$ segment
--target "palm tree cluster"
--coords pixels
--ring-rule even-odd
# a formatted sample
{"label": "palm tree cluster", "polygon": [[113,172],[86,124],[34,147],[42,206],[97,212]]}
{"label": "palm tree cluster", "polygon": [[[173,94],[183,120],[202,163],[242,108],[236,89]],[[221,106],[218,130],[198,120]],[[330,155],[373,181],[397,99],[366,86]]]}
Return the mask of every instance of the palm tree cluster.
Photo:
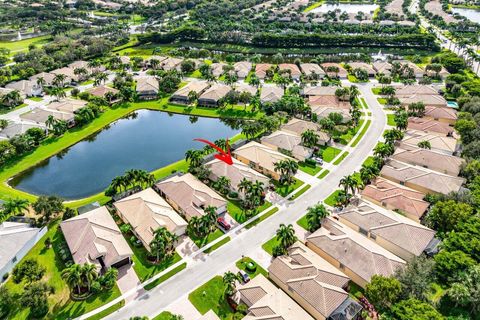
{"label": "palm tree cluster", "polygon": [[16,107],[22,104],[23,103],[23,99],[20,94],[19,90],[14,90],[2,95],[0,93],[0,105],[8,109]]}
{"label": "palm tree cluster", "polygon": [[239,191],[243,193],[244,196],[242,202],[242,206],[245,211],[249,216],[250,211],[254,210],[264,203],[264,186],[263,182],[257,181],[253,182],[245,178],[243,178],[240,182],[237,187]]}
{"label": "palm tree cluster", "polygon": [[2,209],[0,212],[0,222],[11,215],[22,215],[26,212],[28,211],[29,203],[29,201],[24,199],[16,198],[11,198],[6,200],[3,204]]}
{"label": "palm tree cluster", "polygon": [[284,159],[274,163],[274,170],[280,174],[280,184],[289,185],[293,184],[294,182],[294,175],[297,173],[298,169],[298,163],[295,161],[291,159]]}
{"label": "palm tree cluster", "polygon": [[187,231],[190,237],[199,238],[205,238],[211,233],[215,231],[217,227],[216,226],[218,216],[217,213],[217,207],[209,206],[204,209],[204,215],[200,217],[194,216],[188,221]]}
{"label": "palm tree cluster", "polygon": [[287,225],[283,224],[280,224],[280,225],[276,232],[276,236],[278,244],[278,245],[273,248],[273,254],[275,257],[286,254],[287,253],[287,249],[297,241],[297,238],[293,227],[292,224]]}
{"label": "palm tree cluster", "polygon": [[95,265],[86,263],[82,265],[78,264],[73,264],[62,270],[61,275],[62,279],[67,283],[71,290],[72,294],[79,295],[88,295],[91,293],[97,293],[105,289],[110,290],[114,287],[118,274],[118,270],[113,268],[108,269],[100,276]]}
{"label": "palm tree cluster", "polygon": [[50,114],[45,122],[47,129],[52,130],[52,131],[55,136],[59,136],[66,132],[68,128],[68,126],[66,122],[62,120],[58,119],[51,115]]}
{"label": "palm tree cluster", "polygon": [[224,297],[232,297],[236,290],[236,283],[241,281],[241,278],[237,272],[237,274],[230,271],[228,271],[223,275],[222,279],[224,286],[225,284]]}
{"label": "palm tree cluster", "polygon": [[164,227],[161,227],[154,231],[154,237],[149,245],[150,251],[151,256],[155,257],[155,262],[159,262],[173,256],[175,252],[175,247],[177,242],[179,238],[176,234],[169,231]]}
{"label": "palm tree cluster", "polygon": [[316,146],[318,143],[319,137],[317,133],[314,130],[310,129],[309,129],[301,133],[301,139],[304,146],[309,147],[311,148]]}
{"label": "palm tree cluster", "polygon": [[328,211],[323,204],[317,204],[313,206],[312,206],[307,209],[307,213],[306,217],[309,231],[313,232],[317,230],[321,227],[321,223],[323,219],[329,216],[329,212]]}
{"label": "palm tree cluster", "polygon": [[131,169],[126,171],[124,175],[116,177],[113,179],[105,194],[111,196],[123,191],[125,191],[129,189],[138,187],[142,189],[150,187],[156,182],[155,177],[151,174],[144,170],[135,169]]}
{"label": "palm tree cluster", "polygon": [[63,204],[63,200],[56,196],[41,196],[31,205],[37,215],[41,216],[41,221],[44,225],[48,223],[55,218],[61,213],[63,212],[65,208]]}
{"label": "palm tree cluster", "polygon": [[[75,112],[75,122],[77,125],[81,125],[86,124],[90,122],[99,116],[103,110],[100,106],[94,103],[88,103],[90,104],[86,106],[82,108],[81,108]],[[110,93],[112,92],[107,92]]]}

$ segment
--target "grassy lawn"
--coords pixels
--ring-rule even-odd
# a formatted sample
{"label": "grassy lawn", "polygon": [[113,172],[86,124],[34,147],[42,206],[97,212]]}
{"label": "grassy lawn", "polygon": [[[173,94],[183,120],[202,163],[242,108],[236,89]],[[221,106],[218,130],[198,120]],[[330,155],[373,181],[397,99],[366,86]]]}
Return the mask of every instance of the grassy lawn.
{"label": "grassy lawn", "polygon": [[[239,223],[242,223],[250,219],[246,217],[244,212],[241,206],[240,201],[236,200],[226,200],[228,201],[227,206],[227,210],[232,218]],[[267,201],[265,201],[265,203],[257,209],[255,215],[263,211],[271,206],[272,204]]]}
{"label": "grassy lawn", "polygon": [[373,88],[371,89],[373,94],[378,95],[382,94],[381,93],[381,88],[379,87],[375,87],[377,88]]}
{"label": "grassy lawn", "polygon": [[327,175],[328,175],[330,171],[328,170],[324,170],[318,177],[318,179],[322,179]]}
{"label": "grassy lawn", "polygon": [[[236,264],[237,268],[246,272],[250,277],[252,279],[258,275],[259,274],[261,274],[268,278],[268,272],[252,259],[248,257],[243,257],[243,258],[237,261]],[[251,272],[247,270],[246,265],[251,262],[254,263],[256,267],[255,271]]]}
{"label": "grassy lawn", "polygon": [[27,104],[23,103],[23,104],[17,106],[13,108],[8,108],[0,107],[0,115],[5,114],[6,114],[15,110],[25,107]]}
{"label": "grassy lawn", "polygon": [[195,244],[200,248],[215,240],[223,235],[223,233],[221,230],[217,229],[212,233],[207,236],[208,237],[202,238],[190,237]]}
{"label": "grassy lawn", "polygon": [[333,207],[336,203],[336,199],[337,195],[342,191],[340,190],[336,190],[329,196],[324,200],[324,203],[328,205]]}
{"label": "grassy lawn", "polygon": [[[43,279],[45,281],[54,288],[54,293],[48,297],[50,309],[47,319],[67,319],[74,318],[95,309],[108,302],[120,296],[120,291],[116,286],[111,290],[93,296],[83,301],[72,301],[69,297],[70,292],[68,287],[61,277],[61,271],[65,266],[59,255],[58,251],[64,240],[57,223],[52,223],[47,233],[32,249],[22,260],[31,259],[37,260],[39,264],[46,268],[46,272]],[[12,311],[9,319],[27,319],[29,314],[29,309],[22,307]],[[5,285],[13,294],[21,294],[26,283],[15,284],[10,278]],[[48,236],[52,241],[52,246],[47,249],[43,243]]]}
{"label": "grassy lawn", "polygon": [[317,174],[321,169],[323,168],[317,165],[314,167],[311,166],[306,164],[303,162],[299,162],[298,164],[300,170],[308,174],[313,176]]}
{"label": "grassy lawn", "polygon": [[360,120],[356,126],[354,127],[350,127],[346,133],[340,136],[340,143],[344,145],[346,145],[350,142],[360,129],[362,126],[365,120],[364,119],[360,119]]}
{"label": "grassy lawn", "polygon": [[280,196],[285,197],[290,193],[297,189],[298,188],[303,185],[304,182],[295,178],[295,183],[291,185],[281,185],[276,181],[272,182],[275,186],[275,192],[280,195]]}
{"label": "grassy lawn", "polygon": [[279,211],[279,208],[275,207],[271,209],[266,213],[261,216],[261,217],[254,221],[250,223],[245,227],[248,229],[249,229],[257,225],[261,222],[265,220],[274,214]]}
{"label": "grassy lawn", "polygon": [[374,161],[374,157],[373,156],[369,156],[363,163],[362,165],[369,166],[369,165],[373,165]]}
{"label": "grassy lawn", "polygon": [[385,98],[377,98],[377,101],[382,105],[386,105],[387,103],[387,99]]}
{"label": "grassy lawn", "polygon": [[342,150],[334,147],[329,146],[325,148],[320,148],[323,149],[322,153],[322,157],[323,161],[330,163]]}
{"label": "grassy lawn", "polygon": [[47,36],[36,37],[28,39],[17,41],[0,41],[0,47],[6,48],[10,50],[12,56],[16,53],[28,50],[28,47],[32,44],[37,46],[41,46],[48,43],[52,41],[52,37],[49,35],[45,35]]}
{"label": "grassy lawn", "polygon": [[43,98],[41,97],[31,97],[27,99],[37,102],[43,101]]}
{"label": "grassy lawn", "polygon": [[125,305],[125,301],[123,300],[102,311],[91,317],[87,318],[87,320],[100,320],[121,308]]}
{"label": "grassy lawn", "polygon": [[224,238],[210,247],[211,248],[206,249],[204,252],[208,254],[214,251],[225,244],[229,242],[232,239],[228,236]]}
{"label": "grassy lawn", "polygon": [[[70,130],[61,137],[51,137],[42,142],[40,146],[34,151],[19,159],[13,161],[3,166],[0,170],[0,198],[5,199],[16,197],[24,198],[34,202],[37,196],[9,187],[6,182],[9,178],[54,155],[100,130],[109,124],[125,116],[134,111],[141,109],[147,109],[181,113],[200,116],[219,117],[227,116],[239,117],[260,116],[262,112],[254,113],[242,110],[244,108],[236,106],[222,110],[216,109],[194,108],[186,112],[182,112],[187,108],[177,106],[169,105],[167,98],[155,101],[138,102],[115,107],[106,111],[100,116],[87,125]],[[86,198],[66,203],[71,207],[78,207],[90,203],[94,201],[98,201],[102,204],[110,200],[101,193]],[[188,167],[184,161],[181,161],[153,172],[158,179],[166,173],[175,170],[183,170]]]}
{"label": "grassy lawn", "polygon": [[148,258],[148,252],[143,246],[139,247],[132,245],[129,238],[132,235],[128,235],[126,239],[130,246],[134,254],[132,258],[134,263],[133,267],[137,275],[142,282],[152,277],[156,274],[164,270],[170,266],[181,260],[181,258],[176,251],[174,255],[168,259],[157,264],[150,262]]}
{"label": "grassy lawn", "polygon": [[223,280],[221,276],[216,276],[189,294],[188,299],[194,306],[202,315],[206,313],[210,310],[212,310],[222,319],[231,319],[234,312],[229,305],[224,297],[224,293],[225,287]]}
{"label": "grassy lawn", "polygon": [[167,311],[164,311],[154,318],[151,320],[172,320],[174,315],[174,314],[171,313]]}
{"label": "grassy lawn", "polygon": [[336,165],[340,164],[349,154],[349,152],[348,151],[344,151],[342,154],[333,164]]}
{"label": "grassy lawn", "polygon": [[368,120],[365,125],[363,129],[361,131],[357,137],[350,146],[355,147],[361,140],[365,134],[368,130],[370,125],[371,125],[371,120]]}
{"label": "grassy lawn", "polygon": [[324,1],[320,1],[315,3],[314,3],[306,8],[305,7],[304,12],[308,12],[320,6],[324,3]]}
{"label": "grassy lawn", "polygon": [[290,198],[290,200],[294,200],[301,196],[303,194],[312,187],[308,184],[303,187],[296,193]]}
{"label": "grassy lawn", "polygon": [[304,229],[308,231],[308,224],[307,220],[306,215],[305,215],[296,222],[297,224],[298,225]]}
{"label": "grassy lawn", "polygon": [[387,124],[390,126],[396,126],[395,117],[395,115],[393,114],[387,114]]}
{"label": "grassy lawn", "polygon": [[166,273],[154,281],[144,287],[145,290],[150,290],[152,289],[163,282],[167,280],[186,268],[187,266],[187,262],[183,263]]}
{"label": "grassy lawn", "polygon": [[367,103],[366,102],[364,98],[360,98],[360,102],[362,103],[360,103],[363,109],[367,109],[369,108]]}
{"label": "grassy lawn", "polygon": [[265,251],[271,255],[273,255],[273,251],[274,247],[276,247],[279,243],[279,242],[276,236],[274,237],[262,245],[262,247]]}

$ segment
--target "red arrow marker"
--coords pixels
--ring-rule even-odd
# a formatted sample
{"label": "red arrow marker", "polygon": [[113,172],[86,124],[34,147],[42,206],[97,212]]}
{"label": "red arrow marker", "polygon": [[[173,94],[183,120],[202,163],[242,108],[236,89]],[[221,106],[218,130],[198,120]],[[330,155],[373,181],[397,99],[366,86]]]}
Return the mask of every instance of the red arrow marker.
{"label": "red arrow marker", "polygon": [[227,151],[225,151],[213,143],[207,140],[203,139],[194,139],[194,141],[198,141],[209,145],[218,151],[219,153],[214,155],[215,158],[224,162],[228,164],[228,165],[232,165],[233,163],[229,146],[228,139],[226,141],[226,147]]}

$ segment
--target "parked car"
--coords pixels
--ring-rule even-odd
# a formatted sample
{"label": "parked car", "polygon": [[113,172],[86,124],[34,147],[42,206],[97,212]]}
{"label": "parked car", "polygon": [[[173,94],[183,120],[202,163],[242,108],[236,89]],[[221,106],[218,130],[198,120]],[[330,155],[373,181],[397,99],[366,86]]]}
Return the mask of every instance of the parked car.
{"label": "parked car", "polygon": [[246,283],[250,281],[250,278],[248,274],[242,270],[241,271],[240,269],[239,274],[241,277],[244,283]]}
{"label": "parked car", "polygon": [[323,163],[323,159],[319,157],[313,157],[313,161],[314,160],[320,165],[324,164]]}
{"label": "parked car", "polygon": [[231,229],[231,225],[226,221],[224,217],[220,217],[217,219],[217,223],[225,230],[229,230]]}

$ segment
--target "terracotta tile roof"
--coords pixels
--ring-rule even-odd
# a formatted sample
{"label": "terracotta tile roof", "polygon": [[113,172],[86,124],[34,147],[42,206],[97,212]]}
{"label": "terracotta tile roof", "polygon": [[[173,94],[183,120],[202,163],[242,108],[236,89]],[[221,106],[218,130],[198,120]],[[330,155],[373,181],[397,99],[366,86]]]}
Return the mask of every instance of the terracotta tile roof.
{"label": "terracotta tile roof", "polygon": [[395,271],[405,265],[405,261],[399,258],[377,244],[331,218],[326,218],[322,224],[321,228],[311,235],[307,237],[308,244],[319,248],[347,268],[368,282],[373,275],[377,274],[387,276],[393,275]]}
{"label": "terracotta tile roof", "polygon": [[297,78],[300,77],[301,73],[301,72],[297,65],[296,64],[292,64],[286,63],[284,64],[279,64],[279,71],[284,70],[290,70],[291,73],[290,73],[293,78]]}
{"label": "terracotta tile roof", "polygon": [[305,87],[303,90],[303,95],[308,96],[324,96],[328,95],[331,96],[335,96],[335,91],[341,87],[333,86],[311,86],[309,87]]}
{"label": "terracotta tile roof", "polygon": [[265,188],[269,186],[269,178],[251,168],[243,163],[239,161],[232,157],[233,164],[229,165],[222,161],[217,159],[215,159],[205,164],[205,167],[211,170],[210,179],[216,181],[220,177],[224,176],[230,179],[231,188],[237,192],[238,192],[238,185],[244,178],[252,182],[258,181],[263,183]]}
{"label": "terracotta tile roof", "polygon": [[175,176],[156,184],[156,187],[180,208],[188,219],[194,216],[202,216],[205,214],[203,209],[209,206],[213,206],[220,210],[222,208],[226,207],[226,200],[191,174],[188,173],[180,176]]}
{"label": "terracotta tile roof", "polygon": [[336,96],[328,95],[321,95],[317,96],[309,96],[308,99],[308,104],[312,107],[331,107],[350,110],[351,106],[349,102],[341,101]]}
{"label": "terracotta tile roof", "polygon": [[233,154],[238,155],[249,160],[250,161],[255,163],[269,171],[274,172],[274,163],[282,160],[289,159],[293,159],[283,154],[268,147],[263,145],[256,142],[251,142],[235,150]]}
{"label": "terracotta tile roof", "polygon": [[266,71],[271,68],[272,65],[270,64],[256,64],[255,69],[255,73],[258,77],[262,79],[265,78],[266,74]]}
{"label": "terracotta tile roof", "polygon": [[366,186],[362,192],[362,196],[399,210],[406,213],[408,215],[414,217],[419,220],[427,210],[429,206],[429,203],[423,200],[425,194],[407,187],[395,183],[380,177],[372,183]]}
{"label": "terracotta tile roof", "polygon": [[[337,214],[340,218],[344,219],[357,226],[369,232],[374,235],[378,236],[416,256],[421,255],[435,235],[435,231],[430,229],[399,214],[375,205],[365,200],[360,200],[358,204],[349,206]],[[406,259],[409,257],[401,257]]]}
{"label": "terracotta tile roof", "polygon": [[66,241],[68,245],[75,263],[82,264],[87,263],[96,264],[98,268],[102,268],[97,260],[101,256],[106,266],[110,266],[113,264],[133,255],[133,253],[105,206],[98,208],[83,214],[64,221],[60,225]]}
{"label": "terracotta tile roof", "polygon": [[64,100],[51,102],[51,103],[47,105],[47,109],[55,111],[67,112],[72,113],[86,106],[87,102],[82,100],[72,99],[66,99]]}
{"label": "terracotta tile roof", "polygon": [[380,173],[384,178],[397,180],[404,183],[410,183],[412,184],[436,193],[447,194],[451,192],[458,192],[464,183],[465,179],[440,173],[432,170],[398,161],[391,159],[385,164]]}
{"label": "terracotta tile roof", "polygon": [[408,129],[418,130],[421,131],[430,132],[443,135],[445,136],[454,132],[454,128],[445,123],[440,122],[432,119],[422,118],[415,118],[410,117],[408,121]]}
{"label": "terracotta tile roof", "polygon": [[404,148],[397,147],[394,154],[391,157],[392,159],[407,163],[420,166],[446,174],[455,176],[459,175],[461,167],[466,162],[462,158],[426,149],[420,148],[416,146],[406,146],[405,144]]}
{"label": "terracotta tile roof", "polygon": [[328,67],[333,66],[338,67],[339,69],[338,75],[342,77],[344,76],[346,77],[348,73],[339,63],[322,63],[321,66],[328,75],[327,69]]}
{"label": "terracotta tile roof", "polygon": [[154,236],[153,232],[159,228],[164,227],[172,233],[181,233],[185,228],[187,224],[180,215],[178,215],[172,207],[152,189],[148,188],[140,192],[115,202],[114,205],[119,212],[121,217],[125,220],[125,222],[130,224],[143,243],[147,245],[147,249]]}

